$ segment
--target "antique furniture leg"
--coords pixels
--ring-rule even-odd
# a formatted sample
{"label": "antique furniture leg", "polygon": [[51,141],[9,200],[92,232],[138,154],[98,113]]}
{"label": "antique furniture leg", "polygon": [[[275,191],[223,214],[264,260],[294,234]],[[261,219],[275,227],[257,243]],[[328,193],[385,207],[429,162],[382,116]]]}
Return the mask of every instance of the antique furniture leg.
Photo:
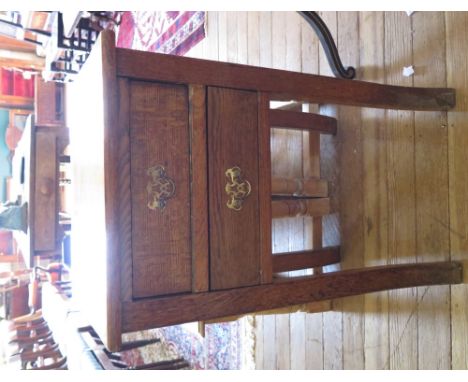
{"label": "antique furniture leg", "polygon": [[334,39],[326,25],[317,13],[312,11],[297,11],[308,23],[311,26],[318,36],[325,53],[330,66],[335,76],[345,79],[353,79],[356,73],[355,68],[350,66],[345,68],[342,63]]}

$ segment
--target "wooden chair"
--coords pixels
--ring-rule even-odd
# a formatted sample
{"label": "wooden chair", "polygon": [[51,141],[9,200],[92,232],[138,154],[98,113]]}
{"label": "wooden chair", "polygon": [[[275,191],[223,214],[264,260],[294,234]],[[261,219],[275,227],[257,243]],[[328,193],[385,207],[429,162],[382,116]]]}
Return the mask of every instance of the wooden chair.
{"label": "wooden chair", "polygon": [[10,352],[9,362],[13,367],[17,366],[18,369],[27,370],[40,370],[67,369],[67,360],[61,352],[59,346],[54,339],[53,334],[43,316],[41,310],[36,312],[23,316],[17,318],[8,325],[9,332],[11,336],[9,340]]}
{"label": "wooden chair", "polygon": [[17,344],[18,353],[24,350],[29,350],[33,348],[37,345],[50,344],[54,344],[53,333],[49,330],[40,333],[36,333],[29,335],[17,335],[10,339],[9,344]]}
{"label": "wooden chair", "polygon": [[16,271],[0,272],[0,291],[3,295],[3,304],[5,307],[5,314],[7,319],[13,319],[29,312],[28,298],[29,296],[29,288],[31,269],[22,269]]}
{"label": "wooden chair", "polygon": [[43,321],[42,322],[36,323],[30,323],[22,325],[16,325],[12,331],[11,332],[11,338],[14,338],[29,337],[34,334],[39,335],[46,333],[49,331],[49,326],[48,328],[47,322]]}
{"label": "wooden chair", "polygon": [[43,321],[44,319],[42,315],[42,310],[40,309],[32,313],[14,318],[12,321],[12,325],[22,325],[32,323],[37,323],[37,321]]}
{"label": "wooden chair", "polygon": [[33,348],[25,350],[21,352],[10,357],[9,363],[16,363],[21,362],[21,369],[27,369],[29,363],[35,362],[38,358],[43,357],[49,357],[55,355],[59,350],[58,344],[52,343],[54,344],[44,343],[46,344],[38,345]]}
{"label": "wooden chair", "polygon": [[40,354],[33,354],[30,359],[24,361],[24,370],[67,370],[67,358],[61,354],[60,350],[48,350]]}

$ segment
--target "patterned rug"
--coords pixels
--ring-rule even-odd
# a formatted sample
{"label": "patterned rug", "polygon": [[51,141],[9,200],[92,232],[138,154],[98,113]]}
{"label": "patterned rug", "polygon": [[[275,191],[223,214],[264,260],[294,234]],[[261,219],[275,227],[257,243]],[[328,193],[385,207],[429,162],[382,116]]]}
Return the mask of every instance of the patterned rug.
{"label": "patterned rug", "polygon": [[159,338],[161,342],[143,347],[137,350],[126,351],[121,353],[122,358],[127,364],[135,366],[158,361],[174,359],[182,357],[190,363],[190,369],[201,370],[236,370],[255,369],[255,344],[254,333],[255,321],[252,316],[246,316],[236,321],[206,325],[204,338],[198,332],[196,323],[173,326],[126,334],[124,336],[124,342],[129,341],[152,338]]}
{"label": "patterned rug", "polygon": [[117,47],[177,55],[183,55],[199,42],[205,37],[205,28],[206,12],[200,11],[186,11],[182,12],[176,11],[165,12],[142,11],[123,12],[120,26],[118,32]]}

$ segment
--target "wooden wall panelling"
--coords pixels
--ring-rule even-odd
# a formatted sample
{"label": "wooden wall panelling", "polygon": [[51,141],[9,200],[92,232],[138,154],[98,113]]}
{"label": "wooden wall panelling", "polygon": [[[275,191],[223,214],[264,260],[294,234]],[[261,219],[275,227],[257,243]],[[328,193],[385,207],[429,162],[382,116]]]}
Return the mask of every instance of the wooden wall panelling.
{"label": "wooden wall panelling", "polygon": [[248,36],[249,38],[248,31],[248,12],[242,11],[244,12],[235,12],[237,20],[237,26],[236,30],[237,34],[237,62],[241,64],[248,64]]}
{"label": "wooden wall panelling", "polygon": [[[415,135],[414,130],[414,112],[389,110],[386,114],[386,121],[389,138],[387,155],[388,165],[387,174],[389,206],[389,263],[416,262],[416,244],[415,167],[414,148]],[[418,344],[417,329],[417,288],[411,288],[406,290],[390,292],[389,296],[390,353],[389,365],[390,369],[417,369]],[[384,40],[385,52],[386,84],[412,86],[413,78],[402,76],[402,67],[412,65],[412,45],[411,20],[405,12],[385,12],[385,33]]]}
{"label": "wooden wall panelling", "polygon": [[464,284],[451,287],[451,322],[452,338],[451,349],[453,369],[468,369],[468,308],[467,304],[468,298],[468,274],[466,270],[468,265],[468,217],[466,213],[468,206],[468,196],[466,192],[468,185],[468,174],[466,170],[466,150],[468,143],[468,61],[466,50],[468,43],[468,35],[464,32],[468,25],[468,14],[464,12],[447,12],[445,15],[446,27],[447,61],[447,85],[456,88],[457,94],[457,104],[454,110],[448,113],[449,182],[450,244],[451,260],[463,260],[465,268]]}
{"label": "wooden wall panelling", "polygon": [[[305,315],[305,360],[304,369],[323,369],[323,312],[319,312]],[[301,34],[301,68],[302,72],[314,74],[318,74],[319,70],[319,41],[316,34],[308,24],[300,16]],[[320,163],[320,133],[305,131],[303,134],[303,177],[321,178]],[[304,248],[309,248],[318,249],[322,247],[322,217],[308,218],[307,216],[304,220]],[[303,104],[302,111],[306,112],[319,113],[319,105]],[[327,302],[325,311],[330,309],[331,303]]]}
{"label": "wooden wall panelling", "polygon": [[[290,139],[292,137],[286,131],[278,129],[274,129],[271,134],[272,140],[271,146],[272,158],[272,176],[278,175],[289,176],[293,176],[294,166],[293,159],[289,150]],[[282,32],[286,29],[286,16],[285,12],[272,12],[272,31],[271,35],[272,47],[272,57],[271,68],[285,69],[286,65],[286,34]],[[276,315],[276,327],[275,344],[276,360],[275,369],[290,369],[290,319],[289,314]],[[284,252],[290,250],[290,243],[291,239],[290,232],[290,219],[273,219],[273,253],[280,252]]]}
{"label": "wooden wall panelling", "polygon": [[[341,301],[337,300],[333,302],[333,311],[323,313],[324,337],[324,360],[323,369],[343,369],[343,327]],[[331,182],[331,194],[333,216],[328,221],[332,222],[332,225],[338,225],[338,231],[340,228],[337,214],[339,206],[337,206],[340,194],[338,150],[336,137],[321,136],[321,144],[322,176]],[[321,17],[327,25],[336,42],[338,33],[337,22],[337,12],[320,12]],[[333,76],[332,72],[326,59],[323,49],[320,44],[319,49],[319,75]],[[338,112],[337,107],[332,105],[320,105],[320,113],[332,117],[338,117]],[[338,119],[338,129],[343,128]],[[333,208],[333,201],[335,201],[335,208]]]}
{"label": "wooden wall panelling", "polygon": [[238,45],[237,22],[237,16],[238,12],[229,11],[231,12],[227,12],[226,23],[226,58],[227,62],[238,63]]}
{"label": "wooden wall panelling", "polygon": [[223,61],[223,62],[227,61],[227,36],[228,32],[227,27],[228,12],[224,11],[225,12],[218,12],[218,57],[219,61]]}
{"label": "wooden wall panelling", "polygon": [[[340,125],[337,135],[337,143],[340,147],[339,167],[340,171],[340,219],[343,239],[341,244],[342,258],[341,265],[343,269],[360,268],[364,266],[363,223],[363,183],[361,117],[361,108],[343,106],[339,108],[338,117]],[[358,296],[342,300],[343,320],[343,369],[364,369],[364,296]],[[361,67],[359,60],[359,19],[358,12],[339,12],[337,16],[338,28],[338,47],[343,62],[347,65],[357,68]]]}
{"label": "wooden wall panelling", "polygon": [[204,52],[206,56],[210,59],[218,61],[219,57],[219,38],[218,34],[219,28],[219,12],[207,12],[207,21],[206,26],[207,26],[205,42],[205,47]]}
{"label": "wooden wall panelling", "polygon": [[262,12],[247,12],[247,61],[247,65],[260,66],[260,44],[264,42],[260,40],[260,16]]}
{"label": "wooden wall panelling", "polygon": [[[417,231],[416,242],[416,253],[420,261],[449,261],[449,232],[446,228],[449,223],[448,140],[446,112],[415,112],[415,162],[416,216]],[[450,319],[450,286],[418,288],[418,369],[450,369],[451,362]],[[440,12],[417,12],[411,16],[413,36],[413,64],[415,68],[414,86],[446,86],[446,62],[445,21],[444,14]]]}
{"label": "wooden wall panelling", "polygon": [[[385,122],[385,110],[363,108],[361,114],[361,124],[363,159],[363,200],[364,235],[363,239],[364,259],[366,266],[387,264],[388,243],[387,158],[387,128]],[[389,350],[388,291],[365,295],[364,299],[365,307],[365,326],[364,330],[365,346],[364,352],[365,360],[365,368],[374,370],[388,368]],[[384,46],[384,12],[359,12],[360,66],[358,72],[361,79],[381,83],[385,83]]]}
{"label": "wooden wall panelling", "polygon": [[[284,69],[297,72],[301,72],[302,61],[301,56],[302,51],[301,42],[301,17],[295,12],[285,12],[285,29],[289,32],[285,34],[286,40],[286,64]],[[305,345],[306,337],[305,318],[307,313],[303,312],[297,312],[289,314],[290,328],[290,369],[305,369]],[[302,131],[293,131],[286,131],[288,144],[288,160],[295,164],[289,173],[289,177],[303,177],[303,135]],[[289,251],[298,251],[304,249],[304,218],[301,217],[289,220],[289,232],[290,240]],[[305,270],[290,272],[290,275],[295,277],[305,275]]]}
{"label": "wooden wall panelling", "polygon": [[[265,369],[276,369],[276,359],[277,355],[276,350],[276,317],[273,315],[267,315],[260,318],[257,325],[262,325],[263,335],[263,347],[262,368]],[[260,12],[259,31],[259,64],[263,67],[271,67],[272,63],[272,20],[273,12]],[[275,172],[273,159],[274,145],[271,146],[272,154],[272,173]],[[275,220],[272,223],[272,228],[273,242],[275,237]],[[274,252],[274,244],[272,243]]]}

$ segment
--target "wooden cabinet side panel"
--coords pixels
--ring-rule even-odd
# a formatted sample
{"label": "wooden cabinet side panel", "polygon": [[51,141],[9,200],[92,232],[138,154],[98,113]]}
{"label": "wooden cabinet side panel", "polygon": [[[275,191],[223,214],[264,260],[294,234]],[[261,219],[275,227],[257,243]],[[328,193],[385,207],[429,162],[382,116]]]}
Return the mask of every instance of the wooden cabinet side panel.
{"label": "wooden cabinet side panel", "polygon": [[[260,284],[259,216],[258,179],[258,137],[257,133],[258,109],[257,94],[253,92],[211,87],[208,90],[208,141],[210,232],[210,290],[223,289]],[[227,207],[227,203],[230,199],[225,190],[226,185],[229,181],[225,170],[239,166],[242,179],[251,183],[251,193],[244,201],[241,210],[236,211]]]}
{"label": "wooden cabinet side panel", "polygon": [[37,76],[35,83],[35,101],[34,106],[35,110],[35,123],[38,125],[52,125],[61,126],[65,125],[65,88],[64,84],[56,82],[46,82],[41,78]]}
{"label": "wooden cabinet side panel", "polygon": [[54,251],[56,243],[56,236],[57,214],[58,212],[57,203],[58,180],[56,134],[49,134],[40,132],[36,134],[36,156],[35,160],[36,166],[36,171],[34,191],[34,202],[35,206],[34,223],[34,249],[38,251]]}
{"label": "wooden cabinet side panel", "polygon": [[120,270],[120,297],[122,301],[131,301],[133,297],[132,264],[132,237],[131,176],[130,139],[130,81],[125,78],[118,78],[119,102],[119,114],[118,116],[119,126],[118,166],[118,187],[119,225],[118,223],[119,230],[118,234],[119,238]]}
{"label": "wooden cabinet side panel", "polygon": [[[172,85],[135,81],[130,84],[130,124],[132,224],[133,282],[133,297],[137,298],[191,291],[192,271],[190,224],[190,161],[188,111],[188,92],[186,86]],[[167,177],[171,179],[175,187],[174,195],[168,200],[163,208],[149,209],[148,204],[152,198],[148,196],[147,187],[152,178],[148,173],[148,169],[156,166],[163,166]]]}

